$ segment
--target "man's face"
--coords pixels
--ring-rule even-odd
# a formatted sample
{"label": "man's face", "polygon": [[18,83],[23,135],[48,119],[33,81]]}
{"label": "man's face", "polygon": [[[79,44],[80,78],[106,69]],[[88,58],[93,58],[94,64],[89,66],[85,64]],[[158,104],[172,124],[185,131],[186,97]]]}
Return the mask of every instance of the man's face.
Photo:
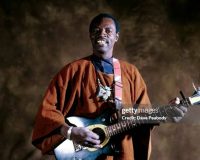
{"label": "man's face", "polygon": [[110,18],[103,18],[100,22],[100,23],[95,25],[92,29],[91,33],[90,34],[90,38],[92,43],[94,54],[96,54],[100,56],[105,58],[109,58],[112,57],[112,53],[115,42],[118,40],[119,34],[120,33],[116,33],[116,29],[114,21]]}

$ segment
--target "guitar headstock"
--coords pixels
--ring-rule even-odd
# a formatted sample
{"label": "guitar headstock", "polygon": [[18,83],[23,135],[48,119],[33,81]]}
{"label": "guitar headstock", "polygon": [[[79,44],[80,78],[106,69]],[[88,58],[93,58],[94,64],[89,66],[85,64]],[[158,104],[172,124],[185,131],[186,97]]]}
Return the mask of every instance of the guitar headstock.
{"label": "guitar headstock", "polygon": [[200,105],[200,87],[198,87],[196,88],[193,82],[193,87],[195,91],[194,91],[193,95],[187,98],[185,98],[182,92],[180,92],[182,97],[183,97],[183,104],[186,103],[188,105]]}
{"label": "guitar headstock", "polygon": [[191,97],[188,97],[189,101],[191,105],[200,105],[200,87],[196,88],[195,86],[195,91]]}

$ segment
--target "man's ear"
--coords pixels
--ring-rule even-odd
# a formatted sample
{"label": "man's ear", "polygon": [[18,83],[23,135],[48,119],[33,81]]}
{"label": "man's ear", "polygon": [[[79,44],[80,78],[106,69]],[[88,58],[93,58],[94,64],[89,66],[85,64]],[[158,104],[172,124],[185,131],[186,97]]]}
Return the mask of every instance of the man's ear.
{"label": "man's ear", "polygon": [[119,33],[120,32],[116,33],[116,37],[115,41],[117,42],[119,38]]}

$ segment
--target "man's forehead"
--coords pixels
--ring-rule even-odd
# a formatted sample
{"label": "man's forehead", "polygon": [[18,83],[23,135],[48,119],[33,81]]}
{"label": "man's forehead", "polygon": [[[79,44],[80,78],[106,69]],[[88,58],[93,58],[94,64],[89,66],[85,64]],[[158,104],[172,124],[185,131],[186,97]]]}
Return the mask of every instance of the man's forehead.
{"label": "man's forehead", "polygon": [[97,27],[104,27],[108,26],[113,27],[115,28],[115,24],[113,20],[110,18],[107,17],[103,18],[93,26],[96,28]]}
{"label": "man's forehead", "polygon": [[114,28],[116,32],[119,32],[120,28],[120,26],[117,20],[112,15],[104,13],[103,13],[101,14],[100,14],[93,18],[90,24],[89,28],[89,32],[90,32],[99,25],[102,25],[102,23],[108,25],[112,26],[112,28]]}

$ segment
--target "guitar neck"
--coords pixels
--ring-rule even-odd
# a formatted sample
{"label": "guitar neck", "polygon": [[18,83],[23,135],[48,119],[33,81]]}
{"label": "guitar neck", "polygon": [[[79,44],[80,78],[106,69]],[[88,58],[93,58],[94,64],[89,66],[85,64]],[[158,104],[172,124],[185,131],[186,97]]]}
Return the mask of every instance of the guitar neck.
{"label": "guitar neck", "polygon": [[162,106],[154,108],[153,109],[158,111],[155,113],[137,113],[131,116],[125,120],[122,119],[121,121],[117,123],[106,127],[107,135],[107,136],[111,136],[110,137],[129,130],[132,129],[138,125],[143,124],[156,124],[164,122],[166,122],[166,119],[172,117],[176,117],[181,116],[174,111],[175,107],[175,106],[177,107],[181,105],[183,105],[189,107],[191,104],[188,98],[185,99],[180,101],[182,102],[179,104],[180,105],[170,105]]}

